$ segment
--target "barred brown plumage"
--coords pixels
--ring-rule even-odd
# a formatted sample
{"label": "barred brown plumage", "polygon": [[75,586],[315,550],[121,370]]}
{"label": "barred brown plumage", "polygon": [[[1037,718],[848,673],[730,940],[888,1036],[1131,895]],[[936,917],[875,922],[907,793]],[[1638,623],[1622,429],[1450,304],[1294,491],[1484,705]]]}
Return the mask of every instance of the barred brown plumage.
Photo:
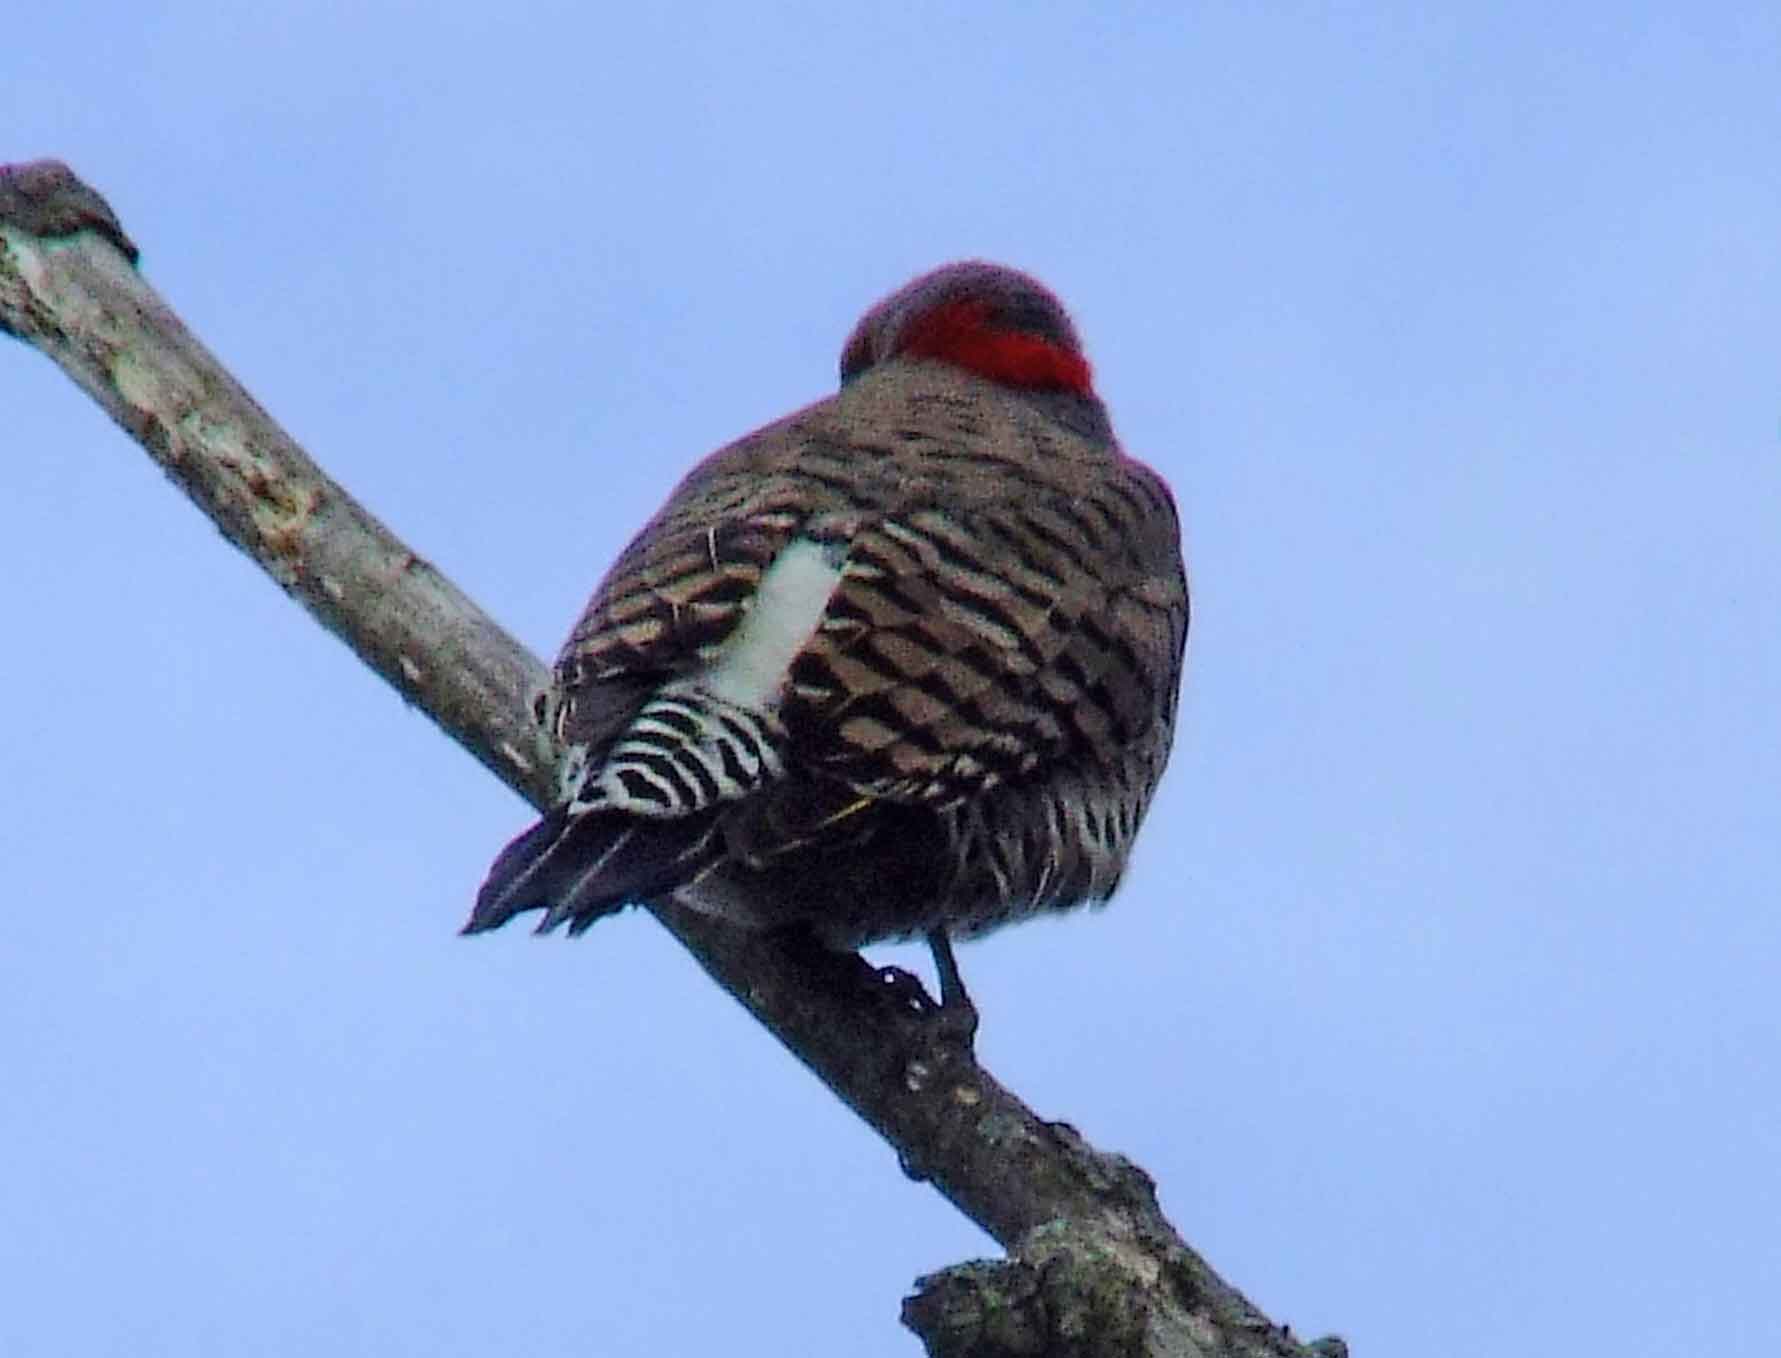
{"label": "barred brown plumage", "polygon": [[842,391],[705,458],[619,556],[563,647],[545,717],[567,749],[561,804],[496,860],[466,931],[483,931],[531,907],[575,933],[624,904],[668,895],[751,928],[805,925],[835,947],[923,933],[969,937],[1030,914],[1105,899],[1114,889],[1169,752],[1189,610],[1175,505],[1162,479],[1118,448],[1069,319],[1048,290],[1018,271],[970,261],[922,276],[869,310],[842,351]]}

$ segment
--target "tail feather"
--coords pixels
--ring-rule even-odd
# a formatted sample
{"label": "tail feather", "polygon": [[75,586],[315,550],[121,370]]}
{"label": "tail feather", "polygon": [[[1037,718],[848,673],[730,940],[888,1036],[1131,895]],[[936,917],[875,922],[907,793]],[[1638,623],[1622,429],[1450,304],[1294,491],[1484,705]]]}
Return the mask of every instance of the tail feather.
{"label": "tail feather", "polygon": [[471,934],[497,928],[516,915],[534,909],[547,910],[537,932],[549,932],[567,921],[573,935],[625,905],[653,898],[696,877],[717,856],[715,816],[701,815],[672,820],[642,820],[618,812],[597,810],[572,814],[566,806],[557,808],[511,842],[494,861],[463,933]]}

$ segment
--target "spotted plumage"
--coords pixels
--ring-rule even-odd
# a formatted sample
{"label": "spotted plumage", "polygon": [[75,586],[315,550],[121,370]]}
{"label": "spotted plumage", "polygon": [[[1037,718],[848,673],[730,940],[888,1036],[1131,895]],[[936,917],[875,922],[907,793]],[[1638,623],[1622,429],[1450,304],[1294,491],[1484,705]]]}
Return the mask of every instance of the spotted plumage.
{"label": "spotted plumage", "polygon": [[502,853],[482,890],[468,930],[489,929],[532,907],[576,931],[625,904],[668,895],[751,928],[805,925],[837,947],[925,932],[969,937],[1026,915],[1105,899],[1115,887],[1168,754],[1189,608],[1175,508],[1160,477],[1119,450],[1069,318],[1049,292],[1023,273],[965,262],[917,279],[868,312],[843,348],[841,392],[718,451],[694,468],[614,564],[563,648],[543,716],[567,750],[559,806]]}

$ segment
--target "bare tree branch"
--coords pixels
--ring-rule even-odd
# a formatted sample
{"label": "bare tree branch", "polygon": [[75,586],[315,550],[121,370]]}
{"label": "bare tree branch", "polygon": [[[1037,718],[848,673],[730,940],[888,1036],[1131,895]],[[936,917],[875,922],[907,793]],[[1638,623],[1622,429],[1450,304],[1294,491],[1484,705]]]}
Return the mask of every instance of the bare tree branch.
{"label": "bare tree branch", "polygon": [[[55,161],[0,169],[0,327],[42,351],[102,405],[228,537],[401,694],[533,805],[544,808],[554,789],[555,752],[530,716],[548,677],[543,665],[341,489],[277,426],[134,271],[135,249],[105,202]],[[921,1280],[903,1315],[936,1355],[1292,1355],[1340,1353],[1340,1340],[1303,1347],[1214,1274],[1161,1216],[1149,1176],[1121,1156],[1097,1151],[1065,1124],[1042,1121],[957,1046],[926,1042],[920,1018],[812,984],[807,963],[779,944],[663,904],[651,908],[711,975],[895,1149],[908,1173],[927,1180],[1010,1251],[1010,1260],[960,1266]]]}

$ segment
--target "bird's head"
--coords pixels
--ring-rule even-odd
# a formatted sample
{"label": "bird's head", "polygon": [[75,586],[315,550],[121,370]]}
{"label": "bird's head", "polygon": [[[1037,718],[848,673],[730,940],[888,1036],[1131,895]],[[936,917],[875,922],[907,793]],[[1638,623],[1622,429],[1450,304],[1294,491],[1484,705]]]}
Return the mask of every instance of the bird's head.
{"label": "bird's head", "polygon": [[1013,269],[981,261],[964,261],[946,265],[917,278],[872,307],[859,322],[841,352],[840,375],[844,385],[876,366],[898,358],[925,359],[950,364],[996,383],[1024,392],[1064,394],[1095,401],[1091,371],[1071,320],[1056,297],[1034,278]]}

